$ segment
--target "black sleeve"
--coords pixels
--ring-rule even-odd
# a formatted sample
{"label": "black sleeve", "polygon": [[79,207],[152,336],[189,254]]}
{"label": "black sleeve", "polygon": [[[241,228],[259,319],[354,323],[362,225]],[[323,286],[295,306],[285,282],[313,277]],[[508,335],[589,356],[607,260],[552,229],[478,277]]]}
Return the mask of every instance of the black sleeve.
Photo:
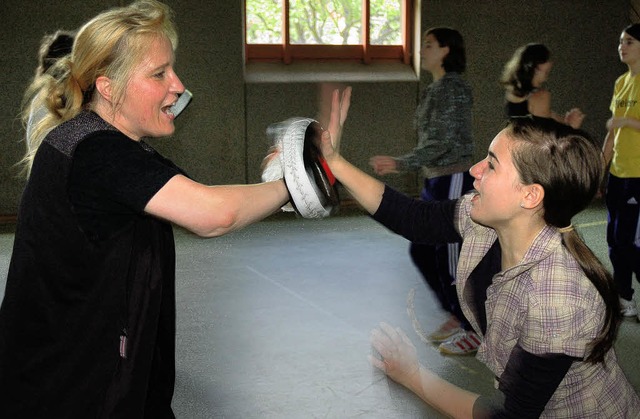
{"label": "black sleeve", "polygon": [[148,202],[172,177],[181,172],[177,167],[146,145],[132,140],[119,133],[112,133],[87,138],[77,146],[74,155],[69,188],[70,198],[74,204],[82,208],[88,207],[101,212],[142,212]]}
{"label": "black sleeve", "polygon": [[371,217],[394,232],[415,243],[431,244],[461,242],[461,237],[454,227],[454,213],[457,200],[425,201],[409,197],[385,185],[383,197],[378,209]]}
{"label": "black sleeve", "polygon": [[500,393],[491,397],[482,396],[476,400],[473,410],[473,418],[511,418],[515,419],[538,418],[542,413],[546,405],[576,358],[563,354],[549,354],[542,356],[535,355],[528,352],[516,345],[512,351],[504,371],[499,380],[498,389]]}
{"label": "black sleeve", "polygon": [[90,240],[97,241],[110,237],[137,217],[145,216],[144,209],[149,201],[173,176],[184,173],[171,162],[161,156],[146,144],[134,141],[119,133],[102,133],[82,141],[75,150],[69,181],[69,200],[78,219],[79,226]]}

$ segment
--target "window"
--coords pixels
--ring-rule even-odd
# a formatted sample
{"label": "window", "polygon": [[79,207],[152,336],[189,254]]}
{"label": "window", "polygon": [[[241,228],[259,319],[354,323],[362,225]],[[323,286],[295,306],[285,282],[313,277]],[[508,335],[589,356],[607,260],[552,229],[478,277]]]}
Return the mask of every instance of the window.
{"label": "window", "polygon": [[376,60],[391,60],[409,63],[410,17],[412,0],[245,0],[245,26],[246,58],[247,62],[258,61],[278,61],[286,63],[302,59],[327,60],[359,60],[366,63]]}

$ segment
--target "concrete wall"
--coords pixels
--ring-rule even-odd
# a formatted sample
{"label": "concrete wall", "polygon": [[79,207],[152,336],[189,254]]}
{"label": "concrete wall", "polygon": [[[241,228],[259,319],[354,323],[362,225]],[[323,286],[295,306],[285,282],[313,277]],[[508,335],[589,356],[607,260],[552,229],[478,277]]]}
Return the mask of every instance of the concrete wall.
{"label": "concrete wall", "polygon": [[[357,65],[353,66],[256,66],[245,70],[243,58],[243,0],[167,0],[168,4],[176,11],[180,40],[177,58],[177,70],[184,83],[194,94],[194,102],[176,122],[176,135],[172,138],[150,140],[153,145],[199,180],[206,183],[243,183],[259,181],[259,164],[269,145],[264,133],[269,124],[294,116],[316,116],[318,108],[318,87],[321,82],[346,82],[354,87],[353,103],[343,139],[343,153],[357,165],[368,171],[367,159],[374,154],[401,154],[416,145],[411,123],[419,91],[430,80],[424,75],[418,77],[410,67]],[[629,22],[628,1],[601,2],[572,0],[518,1],[506,0],[476,1],[414,0],[420,9],[422,30],[439,24],[459,28],[467,42],[469,68],[467,76],[475,91],[474,133],[478,143],[478,158],[482,157],[490,140],[500,128],[503,120],[502,91],[497,81],[503,65],[517,46],[530,41],[544,42],[551,48],[555,64],[549,85],[553,93],[553,108],[561,112],[578,105],[587,115],[584,127],[598,137],[603,136],[613,82],[625,69],[618,61],[616,49],[620,30]],[[36,53],[42,35],[60,28],[73,29],[103,9],[124,3],[120,1],[97,0],[93,2],[74,0],[45,1],[27,0],[4,0],[3,5],[4,24],[0,27],[1,67],[4,73],[0,93],[0,215],[15,215],[24,183],[14,165],[21,157],[24,147],[18,115],[22,93],[32,77],[36,64]],[[385,178],[388,182],[407,192],[416,193],[417,179],[412,173]]]}

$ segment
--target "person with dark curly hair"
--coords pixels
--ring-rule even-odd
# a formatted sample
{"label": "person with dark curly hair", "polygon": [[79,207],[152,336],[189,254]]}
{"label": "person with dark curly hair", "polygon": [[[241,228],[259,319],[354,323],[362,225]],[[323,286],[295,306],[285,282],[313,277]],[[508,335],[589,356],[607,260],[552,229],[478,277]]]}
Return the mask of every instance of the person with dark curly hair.
{"label": "person with dark curly hair", "polygon": [[552,118],[557,121],[579,129],[585,116],[578,108],[573,108],[563,116],[553,111],[551,107],[551,92],[543,86],[548,78],[552,67],[551,52],[545,45],[538,43],[529,43],[518,48],[505,66],[500,80],[505,89],[505,110],[507,117],[531,115],[541,117]]}

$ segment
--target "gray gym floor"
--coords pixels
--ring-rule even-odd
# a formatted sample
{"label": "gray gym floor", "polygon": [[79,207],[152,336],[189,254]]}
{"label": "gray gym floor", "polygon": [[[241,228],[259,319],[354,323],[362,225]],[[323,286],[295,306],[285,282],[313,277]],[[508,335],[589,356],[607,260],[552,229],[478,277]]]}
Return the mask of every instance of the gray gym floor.
{"label": "gray gym floor", "polygon": [[[441,355],[434,346],[421,341],[408,315],[412,310],[424,331],[435,329],[445,318],[410,261],[407,241],[391,233],[357,210],[347,209],[339,216],[322,220],[302,220],[291,214],[277,214],[242,231],[217,239],[202,239],[176,228],[177,268],[177,369],[174,411],[179,418],[437,418],[440,414],[426,406],[415,396],[389,380],[370,366],[366,357],[370,352],[369,331],[381,321],[402,327],[417,346],[421,360],[441,376],[469,390],[483,392],[493,388],[492,374],[472,356],[454,357]],[[573,220],[587,242],[608,267],[605,233],[606,214],[602,205],[597,202]],[[637,350],[640,345],[640,324],[625,322],[621,328],[616,348],[622,366],[635,388],[640,391],[640,367]],[[0,297],[3,292],[13,239],[13,225],[0,226]]]}

